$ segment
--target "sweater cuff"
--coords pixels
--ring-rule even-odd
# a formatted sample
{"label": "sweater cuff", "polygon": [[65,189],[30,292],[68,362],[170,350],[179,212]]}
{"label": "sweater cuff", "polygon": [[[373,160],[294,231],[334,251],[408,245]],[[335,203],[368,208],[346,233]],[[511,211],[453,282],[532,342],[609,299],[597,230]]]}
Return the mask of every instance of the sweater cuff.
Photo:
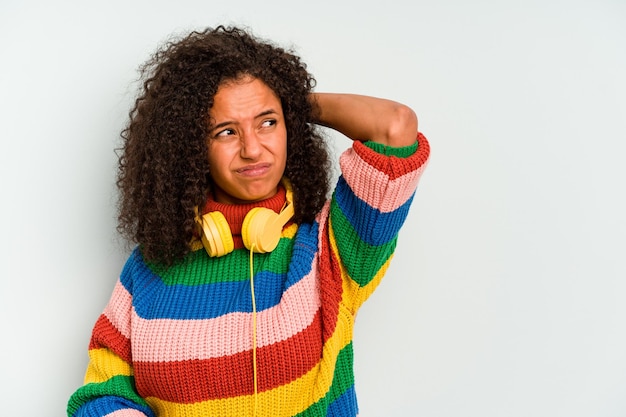
{"label": "sweater cuff", "polygon": [[414,171],[423,169],[427,163],[430,155],[430,146],[428,141],[424,135],[418,132],[417,139],[417,143],[404,147],[392,147],[372,142],[364,142],[354,141],[352,147],[355,154],[368,165],[388,175],[392,180]]}
{"label": "sweater cuff", "polygon": [[419,145],[419,139],[414,144],[403,147],[394,147],[382,144],[377,142],[370,141],[362,142],[365,146],[382,155],[389,156],[393,156],[401,158],[407,158],[414,154],[417,150]]}

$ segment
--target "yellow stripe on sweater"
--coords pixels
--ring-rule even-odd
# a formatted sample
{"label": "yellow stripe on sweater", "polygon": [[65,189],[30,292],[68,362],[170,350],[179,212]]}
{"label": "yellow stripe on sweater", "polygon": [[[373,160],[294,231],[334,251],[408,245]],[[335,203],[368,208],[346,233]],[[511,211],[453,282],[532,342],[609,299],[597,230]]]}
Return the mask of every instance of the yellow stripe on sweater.
{"label": "yellow stripe on sweater", "polygon": [[85,384],[90,383],[101,383],[106,381],[112,377],[121,375],[124,376],[132,376],[133,372],[131,366],[119,356],[108,349],[104,348],[94,349],[89,351],[90,360],[88,366],[85,377]]}

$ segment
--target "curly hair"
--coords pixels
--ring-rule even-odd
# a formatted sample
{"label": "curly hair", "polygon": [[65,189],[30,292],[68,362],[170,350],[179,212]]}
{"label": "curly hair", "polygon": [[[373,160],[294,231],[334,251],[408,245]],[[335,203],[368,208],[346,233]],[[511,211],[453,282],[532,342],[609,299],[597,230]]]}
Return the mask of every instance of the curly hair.
{"label": "curly hair", "polygon": [[217,90],[222,83],[248,76],[260,79],[277,95],[281,102],[287,130],[287,161],[284,175],[291,180],[294,195],[295,223],[311,222],[325,203],[329,190],[330,160],[327,146],[319,129],[312,123],[315,108],[308,97],[315,85],[315,80],[298,56],[239,28],[220,26],[190,33],[179,39],[170,40],[162,46],[140,68],[141,90],[129,114],[129,122],[121,133],[122,145],[118,152],[118,171],[116,184],[119,190],[118,215],[118,230],[123,237],[140,245],[144,257],[147,261],[168,266],[182,259],[189,251],[195,228],[195,208],[204,204],[212,190],[207,156],[209,151],[207,139],[210,127],[209,113]]}

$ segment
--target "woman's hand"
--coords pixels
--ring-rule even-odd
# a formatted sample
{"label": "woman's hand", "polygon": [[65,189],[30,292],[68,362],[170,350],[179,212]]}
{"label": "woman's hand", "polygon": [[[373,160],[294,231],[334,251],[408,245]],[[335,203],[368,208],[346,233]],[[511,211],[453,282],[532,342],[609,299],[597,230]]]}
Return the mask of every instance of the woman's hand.
{"label": "woman's hand", "polygon": [[310,97],[314,107],[314,123],[328,127],[336,130],[353,140],[364,141],[369,140],[390,146],[399,147],[412,145],[416,141],[418,125],[417,117],[413,110],[407,106],[390,100],[361,95],[333,93],[312,93]]}

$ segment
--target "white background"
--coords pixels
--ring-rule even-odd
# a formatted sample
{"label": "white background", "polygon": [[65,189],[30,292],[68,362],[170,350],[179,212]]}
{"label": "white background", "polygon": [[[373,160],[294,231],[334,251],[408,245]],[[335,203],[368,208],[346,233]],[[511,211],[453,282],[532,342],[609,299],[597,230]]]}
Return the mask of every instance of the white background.
{"label": "white background", "polygon": [[[384,282],[360,312],[355,336],[356,382],[362,417],[383,416],[458,417],[626,417],[626,225],[625,217],[626,93],[626,4],[623,0],[427,1],[182,1],[1,1],[0,6],[0,168],[1,179],[0,345],[2,416],[63,416],[68,397],[82,383],[90,330],[105,304],[128,253],[115,232],[115,148],[133,98],[137,68],[169,34],[221,23],[247,25],[258,35],[295,49],[318,79],[318,91],[351,92],[386,97],[411,105],[419,115],[421,131],[431,140],[432,158],[401,236],[397,254]],[[348,145],[344,139],[336,138],[338,151]]]}

